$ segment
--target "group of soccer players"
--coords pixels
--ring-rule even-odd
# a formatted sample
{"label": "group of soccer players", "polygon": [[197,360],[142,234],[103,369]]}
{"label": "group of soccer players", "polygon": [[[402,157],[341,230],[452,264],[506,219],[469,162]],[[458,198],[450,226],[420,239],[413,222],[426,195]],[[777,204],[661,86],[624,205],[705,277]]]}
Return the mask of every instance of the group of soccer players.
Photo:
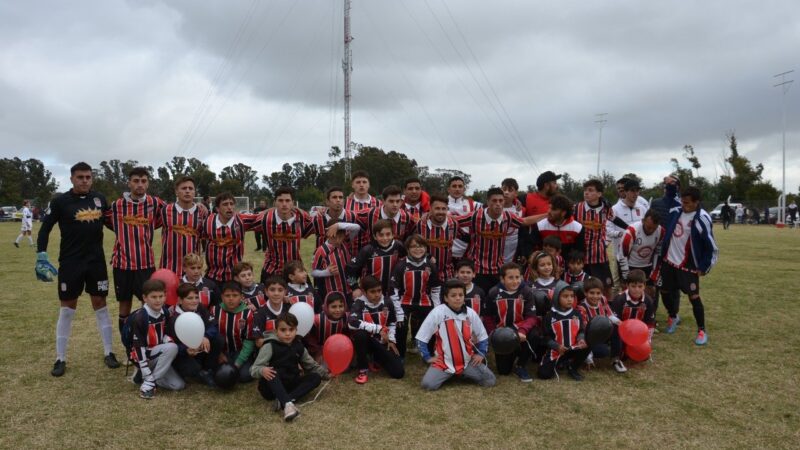
{"label": "group of soccer players", "polygon": [[[635,317],[654,329],[659,294],[668,310],[666,334],[676,331],[681,291],[689,296],[698,328],[695,344],[707,344],[699,278],[713,268],[717,255],[709,215],[699,207],[700,192],[692,186],[681,189],[676,178],[665,177],[665,197],[650,204],[640,197],[636,180],[621,179],[618,184],[619,199],[613,206],[603,197],[604,185],[597,179],[584,183],[584,199],[576,203],[558,193],[558,174],[548,171],[538,175],[536,193],[520,193],[517,181],[509,177],[487,192],[485,205],[466,196],[464,179],[450,178],[447,194],[424,192],[419,179],[406,180],[404,186],[385,186],[379,199],[371,195],[368,173],[354,171],[349,196],[340,186],[326,189],[325,207],[309,213],[295,207],[294,191],[287,187],[276,190],[273,207],[255,214],[236,212],[234,196],[225,192],[214,198],[214,211],[194,202],[196,185],[191,177],[177,177],[173,204],[148,194],[149,172],[135,167],[128,175],[129,192],[111,203],[92,188],[92,168],[84,162],[71,167],[72,189],[52,201],[38,236],[37,277],[48,282],[57,276],[60,307],[56,331],[56,361],[50,374],[61,377],[66,369],[66,351],[78,298],[85,290],[91,297],[109,369],[121,366],[112,350],[112,326],[106,302],[109,287],[103,244],[103,227],[115,233],[111,264],[119,309],[118,326],[130,358],[137,363],[142,398],[152,398],[156,388],[181,389],[186,376],[214,385],[213,373],[223,364],[234,365],[239,380],[259,379],[258,390],[291,420],[299,413],[293,401],[314,389],[327,374],[321,352],[327,339],[342,333],[353,342],[355,382],[365,384],[371,371],[384,369],[393,378],[403,378],[407,352],[418,354],[430,366],[423,379],[423,388],[436,389],[454,375],[490,387],[496,381],[485,360],[493,330],[512,329],[519,347],[495,356],[497,372],[531,381],[527,366],[537,364],[540,378],[550,378],[563,368],[577,381],[583,378],[578,367],[608,355],[616,372],[625,372],[625,349],[616,332],[600,346],[585,343],[586,324],[599,314],[617,323]],[[207,328],[201,347],[189,348],[175,335],[175,318],[185,311],[198,312]],[[160,227],[162,251],[158,266],[180,276],[176,300],[161,280],[151,279],[157,265],[152,248],[154,234]],[[259,233],[265,257],[257,284],[253,267],[243,260],[247,231]],[[307,302],[316,312],[312,329],[303,339],[297,335],[298,319],[287,310],[295,302]],[[47,253],[49,233],[57,223],[61,231],[58,271],[50,264]],[[301,242],[315,234],[315,253],[308,270],[301,259]],[[134,296],[145,304],[132,314]]]}

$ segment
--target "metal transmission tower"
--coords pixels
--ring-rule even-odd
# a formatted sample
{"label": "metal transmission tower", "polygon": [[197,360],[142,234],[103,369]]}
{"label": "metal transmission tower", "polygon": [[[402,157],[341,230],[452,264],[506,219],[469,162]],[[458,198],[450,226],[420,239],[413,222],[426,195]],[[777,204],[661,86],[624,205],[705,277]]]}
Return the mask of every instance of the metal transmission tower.
{"label": "metal transmission tower", "polygon": [[782,184],[781,195],[779,199],[778,222],[785,223],[786,191],[785,179],[786,155],[786,137],[785,133],[786,129],[786,106],[785,101],[786,95],[790,87],[794,80],[786,80],[785,77],[795,71],[791,70],[773,76],[773,78],[781,77],[781,82],[773,86],[782,88],[782,123],[783,127],[782,136]]}
{"label": "metal transmission tower", "polygon": [[353,39],[350,33],[350,20],[351,0],[344,0],[344,56],[342,64],[344,75],[344,138],[345,174],[345,183],[349,182],[351,175],[351,163],[352,159],[351,142],[350,103],[351,95],[350,78],[352,71],[352,52],[350,48],[350,43]]}
{"label": "metal transmission tower", "polygon": [[606,115],[607,117],[608,113],[599,113],[595,115],[595,123],[598,124],[599,132],[598,141],[597,162],[596,173],[599,179],[601,179],[600,164],[600,159],[602,139],[602,132],[603,128],[607,122]]}

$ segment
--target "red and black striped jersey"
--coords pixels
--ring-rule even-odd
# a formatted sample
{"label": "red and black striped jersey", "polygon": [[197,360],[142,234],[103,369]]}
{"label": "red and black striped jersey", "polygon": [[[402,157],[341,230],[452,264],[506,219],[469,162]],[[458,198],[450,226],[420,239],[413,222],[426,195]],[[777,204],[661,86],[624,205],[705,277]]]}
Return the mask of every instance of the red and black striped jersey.
{"label": "red and black striped jersey", "polygon": [[385,327],[388,331],[388,340],[395,343],[395,329],[397,320],[394,306],[383,297],[377,304],[370,303],[363,295],[354,301],[348,317],[348,327],[352,330],[364,330],[373,335],[378,335]]}
{"label": "red and black striped jersey", "polygon": [[487,315],[486,294],[480,287],[473,283],[471,289],[466,293],[465,300],[465,305],[469,308],[473,309],[479,316]]}
{"label": "red and black striped jersey", "polygon": [[270,333],[275,331],[277,323],[276,322],[277,318],[283,313],[288,311],[291,306],[287,303],[282,303],[279,310],[273,310],[271,304],[267,303],[265,305],[259,308],[256,312],[250,328],[250,339],[258,339],[264,337],[265,333]]}
{"label": "red and black striped jersey", "polygon": [[347,264],[347,273],[351,282],[351,286],[357,286],[360,278],[367,275],[372,275],[381,281],[384,294],[388,295],[392,273],[399,259],[406,256],[406,252],[404,246],[398,241],[394,240],[388,247],[384,248],[377,245],[377,243],[370,244],[361,249],[357,255]]}
{"label": "red and black striped jersey", "polygon": [[579,274],[573,274],[567,270],[563,274],[563,280],[567,283],[571,285],[572,283],[584,281],[586,277],[586,273],[582,270]]}
{"label": "red and black striped jersey", "polygon": [[549,236],[553,235],[558,237],[562,244],[561,253],[567,255],[573,250],[584,251],[584,230],[582,225],[571,217],[563,221],[560,225],[552,223],[547,217],[536,223],[531,229],[532,233],[531,237],[534,249],[541,250],[543,240]]}
{"label": "red and black striped jersey", "polygon": [[496,286],[490,290],[487,299],[487,303],[492,303],[492,313],[496,321],[497,327],[509,327],[517,330],[528,318],[536,317],[536,311],[533,293],[530,289],[524,286],[512,292],[507,291]]}
{"label": "red and black striped jersey", "polygon": [[411,205],[405,202],[402,203],[401,208],[408,213],[408,214],[414,222],[418,222],[423,214],[429,212],[429,206],[424,205],[422,201],[421,201],[414,205]]}
{"label": "red and black striped jersey", "polygon": [[392,274],[391,287],[392,299],[405,306],[424,306],[428,307],[437,306],[440,302],[439,293],[441,286],[436,265],[431,262],[427,256],[420,261],[412,261],[407,257],[396,265]]}
{"label": "red and black striped jersey", "polygon": [[392,225],[392,229],[395,239],[403,241],[412,233],[416,223],[410,215],[405,210],[400,209],[395,217],[389,217],[384,214],[383,207],[374,207],[374,208],[356,213],[356,222],[361,226],[362,230],[358,236],[371,236],[373,225],[380,220],[389,220]]}
{"label": "red and black striped jersey", "polygon": [[440,226],[434,224],[430,219],[417,223],[413,232],[419,234],[426,240],[430,257],[436,264],[439,271],[438,275],[440,280],[447,280],[453,277],[454,273],[452,258],[452,248],[454,240],[463,234],[452,217],[448,216],[445,222]]}
{"label": "red and black striped jersey", "polygon": [[582,340],[585,326],[581,314],[576,310],[572,308],[562,311],[552,307],[545,320],[545,334],[550,350],[546,356],[553,360],[558,359],[560,355],[557,350],[559,345],[569,348],[574,347],[578,342]]}
{"label": "red and black striped jersey", "polygon": [[336,334],[341,334],[348,335],[347,317],[344,315],[338,319],[332,319],[325,313],[319,313],[314,316],[314,323],[311,330],[306,336],[307,349],[313,357],[318,356],[322,351],[324,344],[328,338]]}
{"label": "red and black striped jersey", "polygon": [[189,283],[193,284],[198,288],[199,292],[200,301],[203,306],[210,309],[211,307],[216,306],[221,302],[221,293],[216,283],[209,279],[202,277],[197,282],[189,282],[185,275],[181,277],[181,283]]}
{"label": "red and black striped jersey", "polygon": [[623,321],[630,319],[637,319],[647,324],[649,328],[655,328],[655,311],[653,305],[653,300],[645,294],[643,298],[638,300],[632,299],[627,290],[615,297],[610,304],[611,309],[618,318]]}
{"label": "red and black striped jersey", "polygon": [[133,312],[131,327],[131,360],[138,362],[143,362],[148,360],[148,350],[158,345],[165,343],[172,342],[170,337],[171,331],[169,325],[169,311],[165,308],[160,311],[154,311],[144,305],[143,307]]}
{"label": "red and black striped jersey", "polygon": [[316,249],[312,265],[312,270],[330,270],[331,267],[336,267],[337,273],[327,277],[318,278],[314,283],[323,283],[324,292],[328,293],[335,291],[342,292],[347,298],[352,292],[352,291],[347,279],[347,266],[351,258],[348,250],[344,245],[335,247],[326,241]]}
{"label": "red and black striped jersey", "polygon": [[610,317],[614,315],[605,297],[603,296],[596,306],[592,306],[586,299],[581,303],[578,308],[582,316],[584,323],[588,324],[593,318],[597,316]]}
{"label": "red and black striped jersey", "polygon": [[[366,201],[360,201],[356,199],[355,195],[351,195],[345,199],[344,210],[347,211],[352,212],[354,217],[357,213],[375,208],[379,208],[382,206],[382,202],[376,198],[370,195]],[[356,254],[362,248],[370,243],[372,239],[371,230],[367,230],[367,232],[361,232],[353,241],[350,250],[351,254]]]}
{"label": "red and black striped jersey", "polygon": [[504,263],[504,256],[505,240],[509,230],[520,228],[524,225],[519,217],[504,210],[498,219],[491,219],[485,209],[479,209],[466,216],[457,217],[457,223],[459,227],[468,229],[471,239],[470,245],[468,249],[468,255],[475,263],[475,270],[476,274],[494,275],[499,273],[499,269]]}
{"label": "red and black striped jersey", "polygon": [[214,280],[223,281],[231,280],[233,277],[232,272],[233,266],[242,260],[244,252],[244,240],[245,232],[257,229],[258,225],[257,215],[238,213],[232,217],[228,223],[223,223],[218,214],[211,214],[204,221],[201,229],[203,238],[207,240],[206,255],[207,272],[206,276]]}
{"label": "red and black striped jersey", "polygon": [[161,210],[162,249],[159,267],[168,269],[179,275],[183,273],[183,257],[189,253],[202,253],[201,240],[201,225],[208,215],[208,211],[195,205],[191,208],[184,210],[176,203],[170,203]]}
{"label": "red and black striped jersey", "polygon": [[212,309],[212,313],[217,323],[220,335],[223,337],[223,351],[226,353],[237,353],[241,351],[245,340],[250,340],[249,331],[252,327],[254,316],[253,312],[243,303],[233,311],[227,311],[222,303]]}
{"label": "red and black striped jersey", "polygon": [[300,285],[289,283],[287,293],[287,301],[290,306],[298,302],[304,302],[311,306],[317,314],[321,309],[321,305],[319,305],[315,302],[316,292],[313,286],[307,283]]}
{"label": "red and black striped jersey", "polygon": [[245,300],[249,300],[251,298],[256,297],[264,293],[264,286],[260,283],[253,283],[250,287],[246,287],[242,285],[242,294]]}
{"label": "red and black striped jersey", "polygon": [[459,311],[454,311],[447,305],[439,305],[430,312],[420,327],[415,339],[427,343],[435,334],[436,338],[436,353],[439,357],[432,366],[448,373],[461,374],[474,353],[472,341],[479,342],[487,340],[488,336],[479,316],[471,308],[463,308]]}
{"label": "red and black striped jersey", "polygon": [[131,199],[129,193],[125,193],[123,197],[113,202],[105,213],[105,223],[115,234],[115,239],[111,263],[113,268],[125,270],[142,270],[156,267],[152,247],[154,229],[161,226],[161,213],[165,204],[160,198],[148,195],[138,200]]}
{"label": "red and black striped jersey", "polygon": [[[316,236],[316,248],[320,247],[326,240],[326,230],[331,219],[327,212],[323,213],[317,213],[312,216],[312,220],[313,232]],[[355,213],[344,209],[337,219],[342,222],[355,223]],[[351,241],[349,233],[346,233],[345,246],[349,249],[353,248],[353,243]]]}
{"label": "red and black striped jersey", "polygon": [[302,261],[300,250],[302,240],[313,233],[314,229],[310,215],[306,211],[297,210],[291,218],[284,220],[279,217],[276,209],[272,208],[259,215],[260,230],[265,240],[265,257],[263,269],[268,274],[280,273],[287,262],[295,260]]}
{"label": "red and black striped jersey", "polygon": [[600,264],[608,261],[606,250],[606,229],[607,221],[614,217],[612,208],[604,202],[595,207],[588,206],[588,202],[584,201],[576,204],[574,208],[574,219],[583,226],[584,234],[584,249],[585,255],[584,260],[586,264]]}

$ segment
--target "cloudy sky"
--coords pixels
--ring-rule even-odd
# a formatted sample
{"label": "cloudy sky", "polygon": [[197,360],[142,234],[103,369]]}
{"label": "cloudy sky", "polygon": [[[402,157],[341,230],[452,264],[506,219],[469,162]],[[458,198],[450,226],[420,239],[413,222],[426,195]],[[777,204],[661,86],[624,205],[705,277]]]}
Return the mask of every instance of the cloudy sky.
{"label": "cloudy sky", "polygon": [[[652,183],[670,170],[669,158],[680,156],[683,145],[693,144],[702,164],[701,174],[713,179],[722,173],[726,131],[735,130],[743,154],[765,166],[765,176],[781,187],[781,91],[772,75],[800,67],[800,9],[793,0],[752,2],[736,1],[673,2],[603,1],[353,0],[352,136],[355,142],[401,151],[430,168],[457,168],[472,174],[475,188],[484,188],[512,174],[524,185],[533,184],[539,172],[548,169],[582,178],[595,171],[598,146],[597,113],[608,113],[602,136],[601,168],[613,173],[636,172]],[[64,187],[70,165],[78,160],[135,159],[157,167],[175,155],[201,158],[217,170],[232,163],[245,162],[263,174],[277,170],[285,161],[325,162],[330,145],[343,146],[342,0],[104,1],[84,2],[0,0],[0,157],[42,158]],[[800,181],[800,79],[787,95],[787,189],[796,192]]]}

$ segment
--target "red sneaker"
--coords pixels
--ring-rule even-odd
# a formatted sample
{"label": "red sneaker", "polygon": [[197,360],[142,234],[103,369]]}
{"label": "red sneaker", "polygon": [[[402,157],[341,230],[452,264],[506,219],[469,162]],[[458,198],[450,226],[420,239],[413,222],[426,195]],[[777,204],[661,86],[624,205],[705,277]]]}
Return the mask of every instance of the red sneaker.
{"label": "red sneaker", "polygon": [[355,382],[358,384],[363,384],[367,383],[368,379],[368,371],[366,370],[360,370],[355,378]]}

